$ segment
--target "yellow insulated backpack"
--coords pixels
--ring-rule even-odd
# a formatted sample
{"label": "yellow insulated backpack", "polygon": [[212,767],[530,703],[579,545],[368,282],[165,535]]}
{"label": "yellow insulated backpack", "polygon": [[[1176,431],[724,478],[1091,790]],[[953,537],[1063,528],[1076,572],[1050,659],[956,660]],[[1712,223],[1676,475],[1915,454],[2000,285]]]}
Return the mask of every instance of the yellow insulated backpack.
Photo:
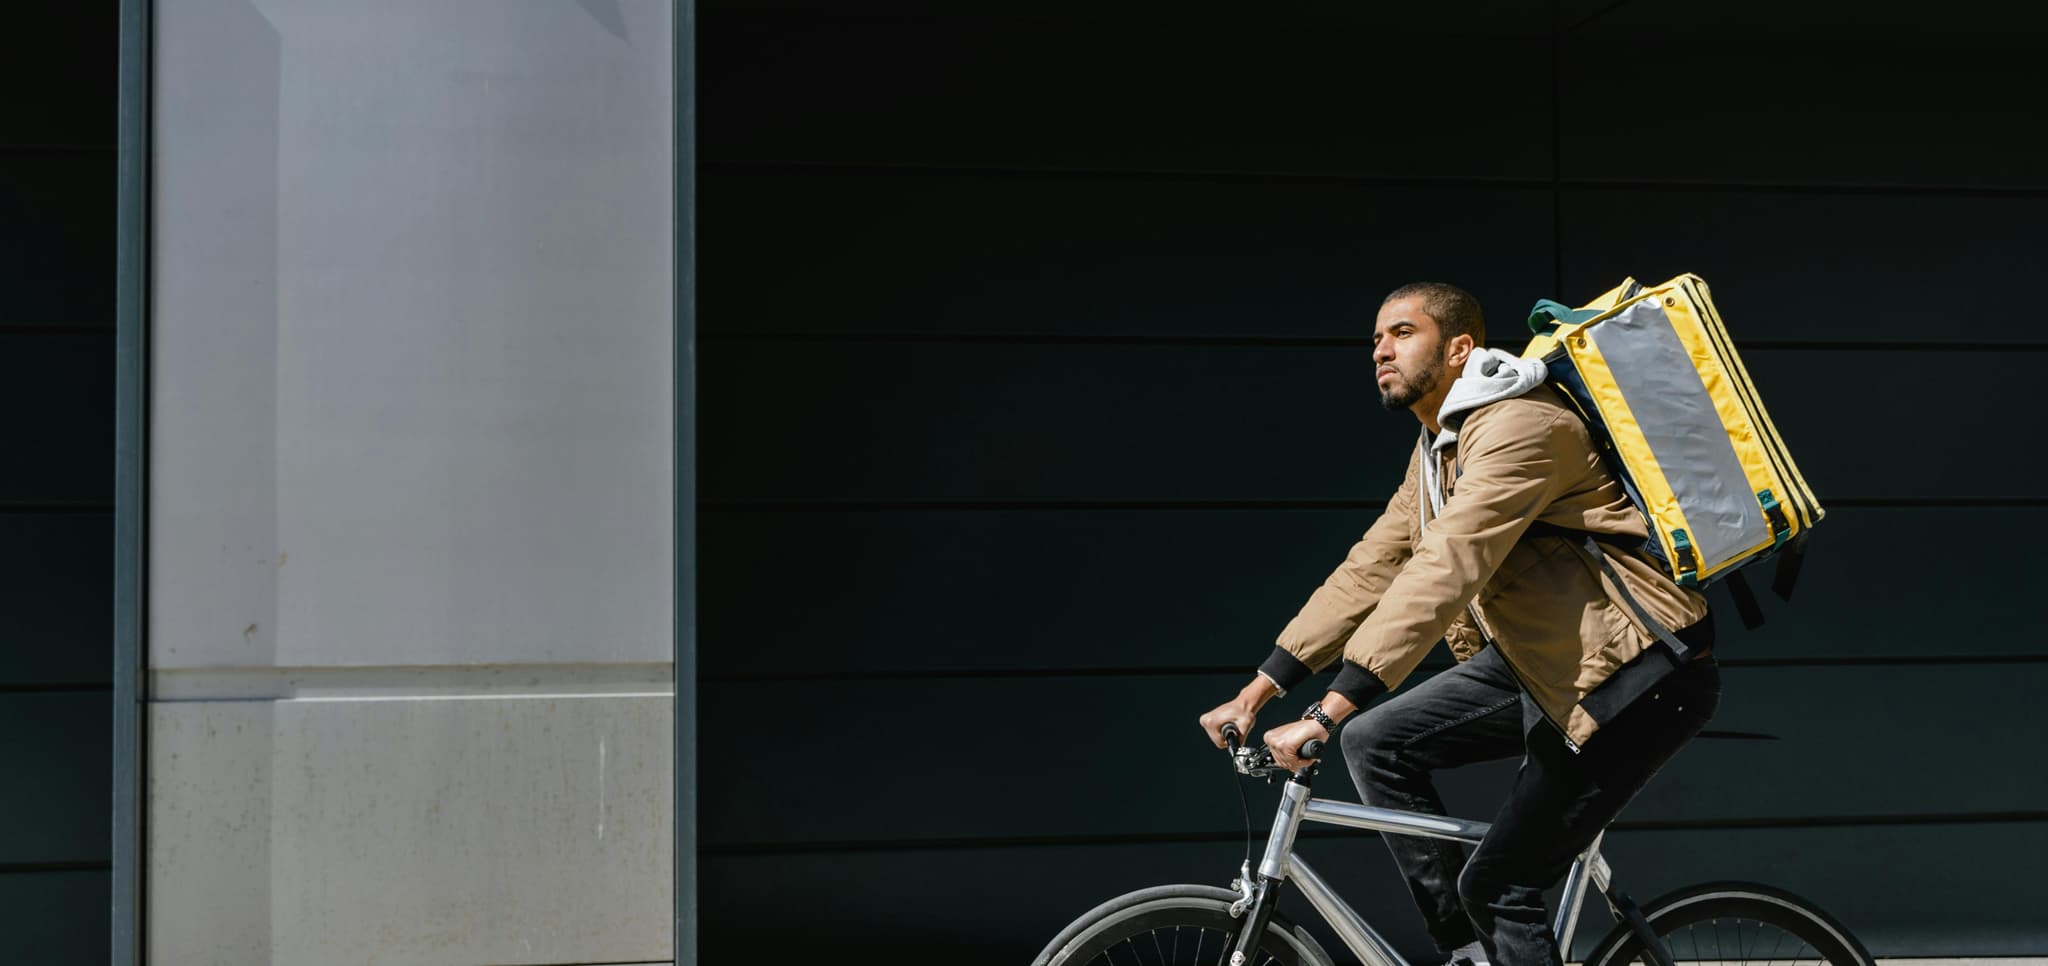
{"label": "yellow insulated backpack", "polygon": [[1550,300],[1537,303],[1529,322],[1535,336],[1523,356],[1545,361],[1552,381],[1584,416],[1637,506],[1645,513],[1651,537],[1645,548],[1682,585],[1703,586],[1725,578],[1746,624],[1761,623],[1761,613],[1737,570],[1775,555],[1780,561],[1773,590],[1789,599],[1809,529],[1825,515],[1767,414],[1702,279],[1688,274],[1649,288],[1630,279],[1576,310]]}

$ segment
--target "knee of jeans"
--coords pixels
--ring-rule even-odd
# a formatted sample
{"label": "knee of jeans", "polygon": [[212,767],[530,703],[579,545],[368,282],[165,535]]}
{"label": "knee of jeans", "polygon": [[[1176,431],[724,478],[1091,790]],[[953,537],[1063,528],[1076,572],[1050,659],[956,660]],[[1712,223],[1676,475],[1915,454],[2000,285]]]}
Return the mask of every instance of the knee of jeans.
{"label": "knee of jeans", "polygon": [[1475,856],[1473,860],[1469,860],[1459,875],[1456,885],[1457,892],[1465,909],[1471,914],[1476,910],[1486,910],[1502,891],[1501,883],[1488,872],[1486,864]]}
{"label": "knee of jeans", "polygon": [[1368,711],[1347,723],[1339,735],[1340,745],[1347,761],[1354,762],[1368,760],[1381,765],[1392,758],[1398,750],[1399,743],[1384,726],[1383,716]]}

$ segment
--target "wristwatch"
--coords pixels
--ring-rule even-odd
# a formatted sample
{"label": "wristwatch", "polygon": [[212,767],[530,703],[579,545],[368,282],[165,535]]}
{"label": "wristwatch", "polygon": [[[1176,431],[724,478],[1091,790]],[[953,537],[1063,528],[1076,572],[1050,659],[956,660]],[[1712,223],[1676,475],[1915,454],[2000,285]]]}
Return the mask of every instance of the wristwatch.
{"label": "wristwatch", "polygon": [[1320,701],[1309,705],[1302,715],[1302,720],[1313,720],[1323,726],[1325,730],[1334,735],[1336,730],[1336,725],[1320,705]]}

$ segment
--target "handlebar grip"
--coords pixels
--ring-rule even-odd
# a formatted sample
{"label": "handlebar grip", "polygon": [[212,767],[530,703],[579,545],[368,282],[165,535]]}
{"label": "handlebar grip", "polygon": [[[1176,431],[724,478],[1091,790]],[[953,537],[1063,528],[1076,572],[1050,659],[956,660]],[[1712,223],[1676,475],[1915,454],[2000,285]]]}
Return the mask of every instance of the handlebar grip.
{"label": "handlebar grip", "polygon": [[1225,722],[1219,729],[1220,734],[1230,751],[1235,752],[1241,743],[1242,735],[1234,722]]}
{"label": "handlebar grip", "polygon": [[1321,740],[1313,739],[1300,746],[1299,757],[1306,759],[1319,759],[1323,753],[1325,743]]}

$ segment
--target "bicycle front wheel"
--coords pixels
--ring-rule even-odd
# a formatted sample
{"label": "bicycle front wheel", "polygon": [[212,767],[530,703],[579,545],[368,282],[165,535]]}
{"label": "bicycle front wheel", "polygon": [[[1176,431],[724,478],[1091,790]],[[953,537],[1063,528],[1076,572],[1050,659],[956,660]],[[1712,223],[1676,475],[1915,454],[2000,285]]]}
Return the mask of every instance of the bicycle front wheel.
{"label": "bicycle front wheel", "polygon": [[[1033,966],[1211,966],[1225,961],[1229,944],[1242,920],[1232,918],[1227,911],[1238,895],[1225,889],[1196,885],[1171,885],[1142,890],[1108,901],[1067,926],[1033,962]],[[1276,915],[1269,924],[1256,954],[1244,966],[1329,966],[1331,960],[1309,934]]]}
{"label": "bicycle front wheel", "polygon": [[[1747,883],[1720,883],[1685,888],[1660,898],[1643,909],[1645,917],[1678,966],[1764,964],[1775,966],[1872,966],[1872,959],[1859,941],[1831,917],[1807,901],[1783,890]],[[1633,931],[1621,923],[1585,960],[1586,966],[1648,966],[1650,961]]]}

